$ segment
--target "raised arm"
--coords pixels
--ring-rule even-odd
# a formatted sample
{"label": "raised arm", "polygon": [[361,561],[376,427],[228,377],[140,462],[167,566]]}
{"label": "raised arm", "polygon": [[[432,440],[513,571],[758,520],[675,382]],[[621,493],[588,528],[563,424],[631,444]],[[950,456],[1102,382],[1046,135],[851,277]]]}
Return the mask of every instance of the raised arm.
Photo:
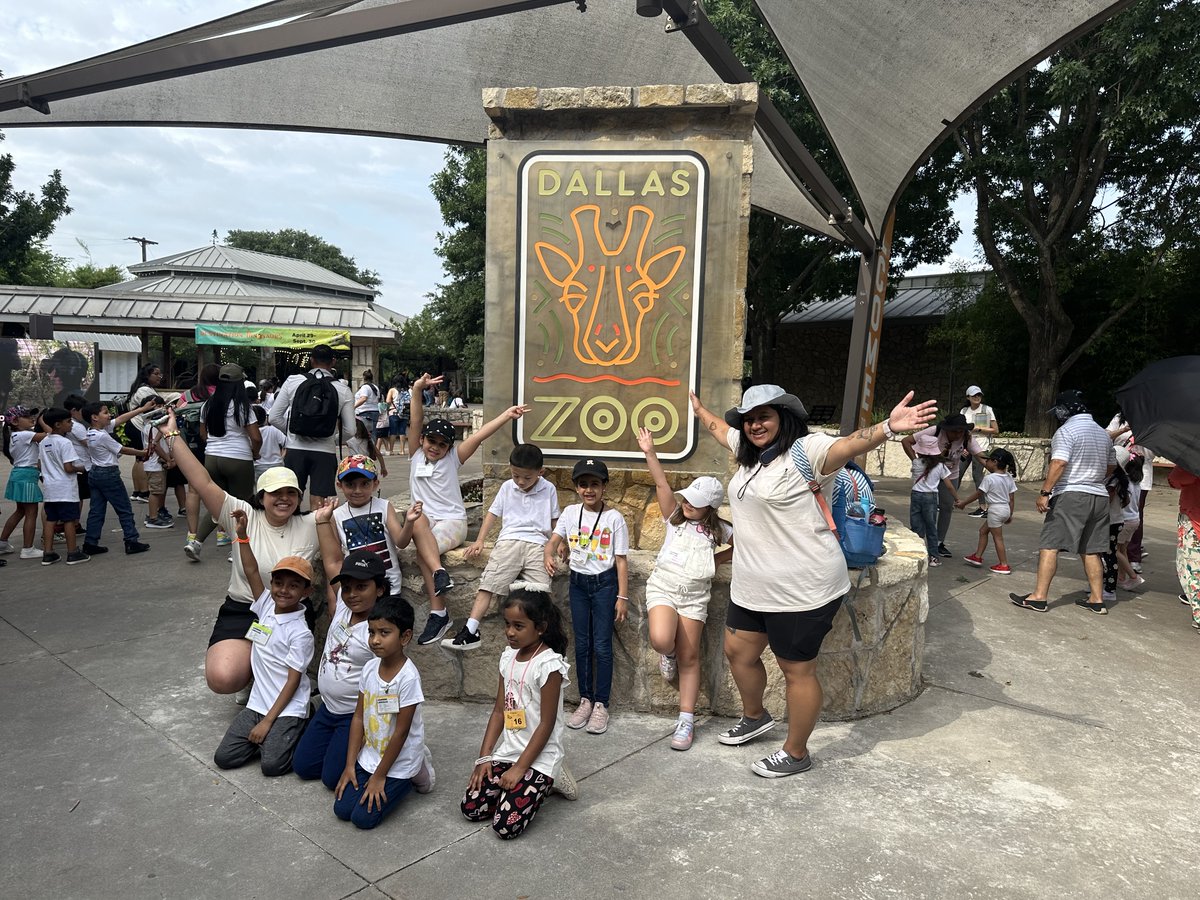
{"label": "raised arm", "polygon": [[146,403],[134,409],[128,411],[114,418],[111,423],[114,428],[118,427],[126,422],[139,415],[149,411],[155,407],[153,401],[147,401]]}
{"label": "raised arm", "polygon": [[723,418],[716,415],[704,407],[694,392],[688,392],[694,413],[700,421],[703,428],[724,447],[728,450],[727,436],[730,428]]}
{"label": "raised arm", "polygon": [[410,391],[410,424],[407,434],[407,438],[410,458],[420,445],[424,411],[423,391],[426,386],[438,386],[443,380],[443,376],[433,376],[429,373],[424,373],[413,382]]}
{"label": "raised arm", "polygon": [[464,463],[472,456],[485,439],[489,437],[507,424],[518,419],[531,410],[530,406],[511,406],[493,420],[486,423],[476,432],[461,442],[458,451],[460,461]]}
{"label": "raised arm", "polygon": [[[926,427],[937,413],[936,400],[928,400],[915,405],[909,405],[915,393],[910,391],[892,411],[884,422],[863,428],[851,435],[841,438],[831,446],[826,456],[821,475],[829,475],[841,469],[850,460],[880,446],[887,440],[889,433],[911,432]],[[911,449],[911,443],[905,449],[907,454]]]}
{"label": "raised arm", "polygon": [[656,488],[656,496],[664,519],[669,518],[675,510],[678,504],[668,482],[665,471],[657,457],[654,447],[653,434],[647,429],[643,427],[639,429],[637,441],[645,456],[648,470],[654,480]]}
{"label": "raised arm", "polygon": [[194,455],[184,441],[178,439],[180,435],[173,410],[168,409],[167,419],[158,426],[160,431],[160,441],[185,477],[189,485],[198,495],[211,515],[215,518],[219,517],[226,498],[226,492],[214,483],[205,466]]}
{"label": "raised arm", "polygon": [[313,511],[314,521],[317,532],[321,557],[327,578],[330,582],[340,573],[344,555],[332,516],[338,505],[336,498],[327,498],[324,503]]}
{"label": "raised arm", "polygon": [[241,563],[253,596],[257,599],[265,591],[265,586],[262,580],[257,561],[249,540],[247,531],[248,517],[244,510],[236,509],[230,514],[235,526],[236,541]]}

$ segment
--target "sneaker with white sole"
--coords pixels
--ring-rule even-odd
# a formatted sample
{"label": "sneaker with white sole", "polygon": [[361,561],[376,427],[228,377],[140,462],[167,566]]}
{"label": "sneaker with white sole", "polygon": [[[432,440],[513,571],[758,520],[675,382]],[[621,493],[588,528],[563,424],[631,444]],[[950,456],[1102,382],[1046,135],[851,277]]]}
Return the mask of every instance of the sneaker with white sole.
{"label": "sneaker with white sole", "polygon": [[448,614],[438,616],[431,613],[428,617],[425,627],[417,640],[418,645],[424,646],[440,641],[445,635],[453,623]]}
{"label": "sneaker with white sole", "polygon": [[1118,587],[1123,590],[1133,592],[1145,584],[1145,578],[1136,575],[1134,579],[1126,580],[1118,580]]}
{"label": "sneaker with white sole", "polygon": [[19,556],[20,559],[41,559],[43,554],[41,550],[35,547],[27,547],[21,549]]}
{"label": "sneaker with white sole", "polygon": [[997,575],[1012,575],[1012,570],[1007,564],[997,564],[989,567],[989,571]]}
{"label": "sneaker with white sole", "polygon": [[60,561],[61,558],[59,554],[55,552],[46,552],[42,554],[41,563],[44,566],[52,565]]}
{"label": "sneaker with white sole", "polygon": [[192,562],[199,562],[201,557],[202,545],[197,539],[185,541],[184,550],[185,554]]}
{"label": "sneaker with white sole", "polygon": [[231,535],[221,530],[217,530],[216,543],[216,547],[223,547],[232,545],[233,539]]}
{"label": "sneaker with white sole", "polygon": [[454,586],[454,581],[447,571],[443,568],[433,573],[433,579],[435,591],[435,596],[441,596],[451,590]]}
{"label": "sneaker with white sole", "polygon": [[980,557],[974,554],[963,557],[964,562],[975,567],[982,567],[984,560]]}
{"label": "sneaker with white sole", "polygon": [[15,548],[13,546],[8,540],[0,540],[0,555],[13,553]]}
{"label": "sneaker with white sole", "polygon": [[592,701],[584,697],[568,721],[567,726],[572,729],[579,729],[585,726],[589,721],[592,711]]}
{"label": "sneaker with white sole", "polygon": [[235,703],[240,706],[246,706],[251,694],[253,686],[253,680],[242,689],[235,694],[234,699]]}
{"label": "sneaker with white sole", "polygon": [[718,734],[718,742],[727,745],[741,745],[757,737],[775,727],[776,723],[769,712],[764,711],[763,715],[756,719],[749,719],[743,716],[739,722],[731,728]]}
{"label": "sneaker with white sole", "polygon": [[417,774],[413,776],[412,781],[414,789],[418,794],[429,794],[436,785],[436,776],[433,765],[431,752],[427,746],[423,744],[422,749],[423,756],[422,765]]}
{"label": "sneaker with white sole", "polygon": [[454,637],[443,639],[440,644],[445,649],[462,652],[477,649],[481,646],[481,637],[479,633],[471,632],[468,626],[464,625]]}
{"label": "sneaker with white sole", "polygon": [[694,722],[680,718],[677,722],[676,728],[670,743],[672,749],[680,751],[686,751],[692,746],[694,733]]}
{"label": "sneaker with white sole", "polygon": [[586,732],[595,735],[603,734],[607,730],[609,723],[609,713],[605,703],[595,702],[586,727]]}
{"label": "sneaker with white sole", "polygon": [[146,517],[143,522],[143,527],[150,529],[166,529],[173,528],[173,522],[166,522],[159,518],[151,519]]}
{"label": "sneaker with white sole", "polygon": [[579,796],[579,788],[578,783],[565,760],[561,763],[559,776],[554,780],[551,791],[559,794],[568,801],[576,801]]}
{"label": "sneaker with white sole", "polygon": [[677,675],[677,664],[676,657],[660,654],[659,665],[660,674],[666,681],[670,681]]}
{"label": "sneaker with white sole", "polygon": [[85,563],[90,561],[90,556],[81,551],[77,550],[73,552],[69,552],[66,558],[66,565],[70,566]]}
{"label": "sneaker with white sole", "polygon": [[784,777],[808,771],[812,766],[811,755],[806,753],[804,757],[800,758],[793,757],[783,748],[766,757],[753,763],[750,768],[754,773],[763,777],[772,778]]}

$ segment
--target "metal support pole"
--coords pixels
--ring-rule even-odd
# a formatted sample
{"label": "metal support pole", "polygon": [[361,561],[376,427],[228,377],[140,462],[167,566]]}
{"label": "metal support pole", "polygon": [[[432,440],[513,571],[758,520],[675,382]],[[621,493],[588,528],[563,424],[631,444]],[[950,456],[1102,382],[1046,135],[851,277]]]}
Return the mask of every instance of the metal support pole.
{"label": "metal support pole", "polygon": [[882,327],[894,218],[893,212],[886,221],[881,242],[868,257],[865,253],[861,259],[841,415],[841,435],[847,435],[872,423],[874,397],[877,377]]}

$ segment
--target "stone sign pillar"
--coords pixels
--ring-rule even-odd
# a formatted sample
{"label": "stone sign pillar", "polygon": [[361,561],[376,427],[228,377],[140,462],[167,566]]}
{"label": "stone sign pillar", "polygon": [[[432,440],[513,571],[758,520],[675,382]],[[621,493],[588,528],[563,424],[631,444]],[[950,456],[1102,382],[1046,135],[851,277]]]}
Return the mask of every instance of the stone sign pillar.
{"label": "stone sign pillar", "polygon": [[688,398],[694,389],[712,409],[723,409],[738,399],[743,368],[745,263],[747,254],[754,113],[757,107],[757,85],[716,85],[487,89],[483,104],[492,121],[488,146],[485,383],[485,419],[518,402],[533,408],[523,419],[486,442],[483,461],[488,499],[508,476],[508,456],[515,442],[537,443],[547,458],[547,475],[565,495],[571,493],[570,470],[579,458],[604,459],[612,473],[606,498],[626,515],[634,547],[658,546],[662,522],[635,435],[641,426],[649,429],[675,488],[702,474],[727,475],[730,455],[700,432]]}

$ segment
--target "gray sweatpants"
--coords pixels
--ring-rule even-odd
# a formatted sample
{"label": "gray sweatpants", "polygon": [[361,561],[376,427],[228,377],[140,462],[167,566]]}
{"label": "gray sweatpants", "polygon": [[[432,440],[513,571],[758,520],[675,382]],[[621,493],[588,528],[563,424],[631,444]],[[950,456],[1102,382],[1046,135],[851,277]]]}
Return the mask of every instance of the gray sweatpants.
{"label": "gray sweatpants", "polygon": [[221,769],[238,768],[248,763],[257,755],[261,755],[261,770],[265,776],[281,776],[291,771],[294,751],[308,721],[304,718],[280,716],[276,719],[262,744],[254,744],[248,740],[249,732],[265,718],[262,714],[247,708],[240,711],[231,724],[214,755],[214,762]]}

